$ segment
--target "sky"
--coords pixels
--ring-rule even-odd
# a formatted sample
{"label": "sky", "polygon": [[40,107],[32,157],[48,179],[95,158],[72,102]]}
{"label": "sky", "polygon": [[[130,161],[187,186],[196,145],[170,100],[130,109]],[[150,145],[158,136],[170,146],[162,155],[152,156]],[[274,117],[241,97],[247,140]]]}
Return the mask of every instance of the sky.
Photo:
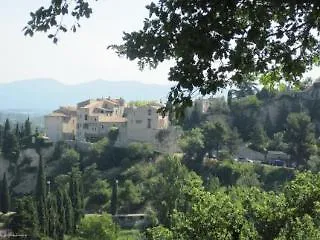
{"label": "sky", "polygon": [[[121,43],[123,30],[128,32],[141,29],[144,17],[145,18],[149,12],[144,8],[152,0],[100,0],[94,3],[94,13],[90,19],[83,19],[81,22],[81,28],[74,34],[70,32],[66,34],[62,34],[58,45],[54,45],[45,34],[39,33],[32,38],[24,36],[22,30],[29,18],[29,13],[42,5],[47,4],[49,0],[1,0],[0,15],[0,27],[1,31],[0,46],[0,83],[10,82],[20,80],[36,78],[52,78],[66,84],[74,84],[101,79],[115,81],[138,81],[153,84],[169,84],[168,79],[169,63],[161,64],[157,69],[140,71],[136,63],[123,58],[119,58],[112,50],[107,50],[107,45]],[[320,75],[320,69],[318,68],[305,75],[316,79]]]}
{"label": "sky", "polygon": [[139,30],[142,26],[144,17],[148,16],[148,11],[144,8],[151,1],[145,0],[101,0],[94,2],[93,7],[94,12],[91,18],[81,20],[81,27],[75,34],[70,31],[69,33],[60,35],[60,40],[57,46],[42,33],[38,33],[32,38],[23,36],[22,29],[30,18],[29,13],[43,5],[47,4],[48,0],[34,0],[30,1],[22,0],[1,0],[0,15],[0,27],[1,31],[0,46],[0,83],[10,82],[20,80],[36,78],[52,78],[66,84],[74,84],[101,79],[115,81],[138,81],[153,84],[168,84],[168,79],[169,63],[164,63],[154,70],[145,69],[144,71],[140,71],[136,62],[132,62],[125,58],[120,58],[111,50],[107,50],[107,45],[121,43],[123,31],[131,32],[129,31]]}

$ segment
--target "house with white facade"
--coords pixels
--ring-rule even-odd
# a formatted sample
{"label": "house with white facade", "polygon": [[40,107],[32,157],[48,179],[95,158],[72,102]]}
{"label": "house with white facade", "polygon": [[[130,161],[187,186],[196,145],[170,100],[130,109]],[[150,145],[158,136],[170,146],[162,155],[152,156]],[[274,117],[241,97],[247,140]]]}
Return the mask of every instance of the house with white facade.
{"label": "house with white facade", "polygon": [[68,107],[60,107],[60,108],[45,116],[45,131],[46,135],[51,141],[55,142],[74,139],[76,134],[77,112],[76,108],[71,106],[66,106]]}
{"label": "house with white facade", "polygon": [[162,116],[162,114],[158,113],[158,109],[162,106],[159,104],[146,104],[148,105],[137,107],[133,106],[126,109],[127,127],[126,131],[127,133],[127,140],[130,144],[130,142],[147,142],[152,144],[156,144],[156,134],[162,129],[167,129],[169,125],[169,121],[168,116]]}

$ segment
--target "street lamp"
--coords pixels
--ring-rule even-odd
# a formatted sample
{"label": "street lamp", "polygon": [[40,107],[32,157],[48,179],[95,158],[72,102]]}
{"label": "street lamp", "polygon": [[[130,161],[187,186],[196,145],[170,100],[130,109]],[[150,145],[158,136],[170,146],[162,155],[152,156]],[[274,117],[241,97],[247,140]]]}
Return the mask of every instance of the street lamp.
{"label": "street lamp", "polygon": [[51,181],[49,180],[47,181],[48,189],[48,196],[50,193],[50,187]]}

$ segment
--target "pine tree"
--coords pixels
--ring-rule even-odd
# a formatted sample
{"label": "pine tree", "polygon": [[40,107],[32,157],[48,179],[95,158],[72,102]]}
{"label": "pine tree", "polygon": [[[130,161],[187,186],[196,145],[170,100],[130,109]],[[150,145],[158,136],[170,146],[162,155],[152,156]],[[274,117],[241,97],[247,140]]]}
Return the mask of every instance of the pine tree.
{"label": "pine tree", "polygon": [[291,160],[296,162],[297,166],[301,165],[305,166],[307,162],[310,158],[310,156],[317,154],[317,141],[315,135],[315,125],[311,121],[310,116],[306,113],[290,113],[287,119],[287,130],[285,133],[285,139],[288,144],[288,152],[291,156]]}
{"label": "pine tree", "polygon": [[36,197],[38,213],[40,228],[41,234],[42,232],[45,236],[47,234],[48,226],[47,212],[46,195],[46,178],[44,170],[44,165],[41,157],[40,156],[38,174],[36,188]]}
{"label": "pine tree", "polygon": [[262,125],[258,123],[254,126],[252,131],[250,135],[251,139],[252,147],[254,147],[255,150],[263,152],[267,150],[266,149],[268,142],[268,138],[266,132],[262,126]]}
{"label": "pine tree", "polygon": [[118,196],[118,181],[117,178],[114,182],[112,191],[112,195],[111,202],[110,211],[112,215],[116,215],[117,214]]}
{"label": "pine tree", "polygon": [[9,211],[10,207],[10,195],[8,185],[7,179],[6,177],[6,173],[4,173],[2,184],[1,191],[1,210],[3,213],[7,213]]}

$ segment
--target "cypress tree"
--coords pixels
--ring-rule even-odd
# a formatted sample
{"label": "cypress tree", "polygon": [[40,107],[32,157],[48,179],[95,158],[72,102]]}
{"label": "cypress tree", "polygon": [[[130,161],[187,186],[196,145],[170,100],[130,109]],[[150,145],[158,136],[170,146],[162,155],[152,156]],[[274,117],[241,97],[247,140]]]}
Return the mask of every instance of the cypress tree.
{"label": "cypress tree", "polygon": [[73,233],[74,229],[74,213],[72,203],[70,198],[66,191],[63,191],[63,198],[65,205],[65,219],[66,227],[65,232],[69,234]]}
{"label": "cypress tree", "polygon": [[8,185],[6,175],[6,173],[4,173],[2,184],[1,193],[1,210],[3,213],[7,213],[9,211],[10,207],[10,197]]}
{"label": "cypress tree", "polygon": [[24,136],[29,137],[31,136],[31,123],[29,119],[29,116],[28,118],[25,122],[24,127]]}
{"label": "cypress tree", "polygon": [[6,137],[6,135],[10,132],[11,128],[9,119],[6,119],[4,129],[4,137]]}
{"label": "cypress tree", "polygon": [[11,129],[9,119],[6,119],[5,124],[3,135],[3,137],[2,152],[3,152],[5,157],[8,157],[9,152],[10,154],[11,142],[11,138],[10,134],[11,136],[10,127]]}
{"label": "cypress tree", "polygon": [[36,199],[39,200],[46,199],[46,178],[44,168],[44,164],[42,158],[43,157],[40,157],[39,162],[38,174],[36,188]]}
{"label": "cypress tree", "polygon": [[118,193],[118,182],[117,178],[114,182],[112,191],[112,195],[111,202],[110,211],[112,215],[116,215],[117,213],[117,209]]}
{"label": "cypress tree", "polygon": [[45,236],[48,234],[48,230],[49,228],[48,223],[48,219],[47,204],[45,199],[42,199],[37,201],[37,209],[38,215],[39,229],[41,234]]}
{"label": "cypress tree", "polygon": [[55,194],[49,194],[48,199],[48,228],[48,235],[53,239],[57,239],[59,219],[58,218],[57,207],[57,203]]}
{"label": "cypress tree", "polygon": [[0,125],[0,142],[1,146],[2,146],[4,135],[4,126],[2,125]]}
{"label": "cypress tree", "polygon": [[44,165],[41,157],[40,155],[38,174],[36,188],[36,199],[37,203],[38,213],[40,228],[41,234],[42,232],[45,236],[47,234],[48,228],[47,210],[46,197],[46,178],[44,170]]}
{"label": "cypress tree", "polygon": [[57,210],[59,223],[58,230],[59,234],[58,235],[59,237],[62,231],[63,235],[66,231],[66,220],[65,207],[66,203],[64,201],[63,190],[59,188],[57,191]]}
{"label": "cypress tree", "polygon": [[23,136],[24,134],[25,144],[28,146],[30,146],[32,143],[31,123],[29,119],[29,116],[28,119],[25,121],[24,126],[24,132]]}
{"label": "cypress tree", "polygon": [[83,211],[82,204],[81,190],[80,183],[81,176],[80,172],[78,168],[73,168],[71,174],[69,189],[70,191],[70,198],[72,203],[74,214],[74,228],[80,222],[82,215]]}
{"label": "cypress tree", "polygon": [[19,124],[17,123],[16,122],[15,134],[18,139],[20,135],[20,133]]}
{"label": "cypress tree", "polygon": [[8,119],[6,119],[3,134],[2,151],[5,157],[10,160],[16,163],[19,157],[20,151],[18,142],[17,138],[15,134],[11,132],[11,128],[10,123]]}

